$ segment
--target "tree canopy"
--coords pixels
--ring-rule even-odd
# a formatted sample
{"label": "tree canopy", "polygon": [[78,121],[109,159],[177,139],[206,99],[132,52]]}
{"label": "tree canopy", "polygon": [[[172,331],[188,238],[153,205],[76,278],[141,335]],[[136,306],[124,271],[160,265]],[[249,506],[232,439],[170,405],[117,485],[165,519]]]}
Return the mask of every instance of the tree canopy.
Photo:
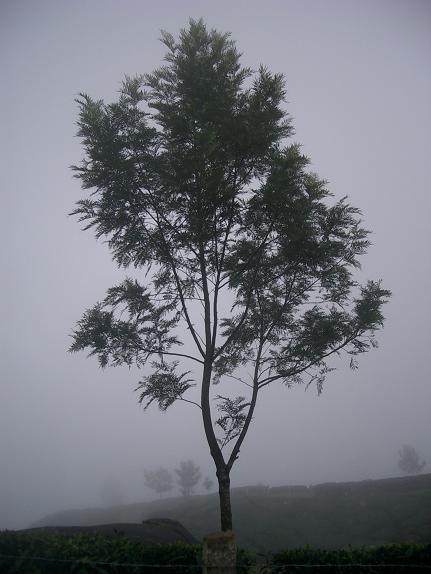
{"label": "tree canopy", "polygon": [[[192,21],[177,39],[165,32],[161,38],[167,49],[165,64],[153,73],[124,80],[118,101],[108,105],[83,93],[79,98],[79,132],[85,152],[83,163],[73,169],[90,195],[78,202],[74,212],[97,237],[106,239],[117,266],[136,270],[135,274],[107,291],[106,297],[85,313],[74,332],[73,351],[87,349],[104,366],[126,364],[148,369],[138,384],[140,402],[147,407],[154,402],[164,411],[178,400],[193,402],[201,409],[204,430],[216,468],[219,485],[223,530],[232,528],[229,494],[230,473],[251,422],[259,392],[276,381],[287,386],[315,382],[320,393],[332,356],[346,352],[354,369],[358,355],[376,346],[375,333],[383,324],[382,306],[389,296],[379,280],[358,284],[359,257],[369,248],[369,233],[362,225],[360,211],[343,198],[334,201],[325,181],[309,170],[309,161],[298,144],[287,141],[294,131],[285,107],[285,80],[262,66],[256,71],[241,66],[239,53],[229,35],[207,29],[203,21]],[[245,389],[237,395],[237,382]]]}

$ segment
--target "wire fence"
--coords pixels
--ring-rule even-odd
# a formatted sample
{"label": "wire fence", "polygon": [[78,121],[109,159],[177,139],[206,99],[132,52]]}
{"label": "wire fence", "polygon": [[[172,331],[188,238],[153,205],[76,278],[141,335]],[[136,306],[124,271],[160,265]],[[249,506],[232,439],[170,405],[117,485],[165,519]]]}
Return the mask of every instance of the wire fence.
{"label": "wire fence", "polygon": [[[316,570],[327,569],[331,569],[338,570],[340,573],[345,572],[349,572],[355,569],[364,570],[368,570],[374,572],[383,572],[381,571],[395,572],[408,571],[408,569],[415,570],[421,570],[427,572],[431,572],[431,565],[411,564],[364,564],[360,563],[342,564],[332,563],[334,564],[292,564],[281,566],[269,566],[267,572],[269,574],[275,572],[278,574],[287,574],[302,569],[312,569]],[[261,574],[266,574],[266,570],[261,570]]]}
{"label": "wire fence", "polygon": [[2,561],[5,560],[15,561],[10,566],[14,572],[20,572],[19,567],[25,562],[35,562],[40,564],[53,565],[69,565],[69,570],[64,570],[64,572],[71,571],[75,571],[79,567],[83,571],[87,568],[104,572],[109,572],[123,569],[126,572],[148,571],[150,570],[176,572],[180,573],[189,572],[202,572],[203,564],[173,564],[160,564],[132,562],[124,562],[92,560],[87,558],[71,559],[49,558],[49,557],[25,555],[0,554],[0,572],[3,574]]}
{"label": "wire fence", "polygon": [[[32,562],[37,563],[43,567],[43,565],[69,565],[69,569],[63,572],[106,572],[124,569],[125,572],[147,571],[151,570],[160,572],[164,571],[172,573],[176,572],[180,574],[186,572],[203,572],[203,564],[154,564],[131,562],[117,562],[97,561],[86,558],[72,559],[64,559],[39,556],[4,554],[0,554],[0,573],[22,572],[21,568],[25,563]],[[381,563],[368,564],[360,563],[330,563],[326,564],[297,564],[275,565],[271,564],[247,566],[237,565],[238,572],[253,574],[287,574],[297,572],[327,572],[331,571],[339,573],[358,572],[378,573],[394,572],[398,573],[419,572],[431,572],[431,564],[405,564],[395,563],[391,564]],[[223,566],[205,566],[205,571],[209,574],[213,571],[223,572]],[[9,566],[3,561],[14,561],[7,570],[3,570],[4,566]],[[226,568],[226,571],[231,571],[231,568]]]}

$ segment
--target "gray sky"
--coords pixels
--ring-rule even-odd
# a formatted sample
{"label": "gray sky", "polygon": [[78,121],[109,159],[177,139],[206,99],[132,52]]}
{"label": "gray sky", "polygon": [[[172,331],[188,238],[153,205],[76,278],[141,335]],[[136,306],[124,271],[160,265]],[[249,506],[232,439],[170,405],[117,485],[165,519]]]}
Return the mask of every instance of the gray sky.
{"label": "gray sky", "polygon": [[67,215],[83,193],[68,167],[83,157],[76,131],[77,107],[73,100],[80,91],[112,102],[125,74],[147,73],[160,65],[165,49],[158,41],[160,28],[176,34],[191,17],[203,17],[209,26],[231,33],[243,55],[243,64],[255,68],[261,63],[286,76],[289,112],[293,117],[297,140],[312,160],[312,169],[328,180],[336,198],[347,194],[352,204],[361,208],[374,244],[363,261],[362,279],[381,277],[394,294],[386,310],[386,327],[378,336],[380,348],[360,357],[360,369],[353,373],[343,365],[328,378],[323,396],[317,397],[315,390],[271,388],[262,394],[253,425],[232,475],[233,484],[257,483],[286,484],[387,477],[397,475],[397,450],[403,443],[412,443],[431,466],[431,390],[429,370],[430,327],[430,182],[431,86],[429,64],[431,53],[431,2],[424,0],[304,0],[228,1],[0,0],[0,40],[1,97],[0,114],[1,265],[0,460],[0,527],[21,527],[53,510],[99,504],[103,483],[118,482],[126,501],[137,501],[149,496],[143,485],[143,470],[162,465],[172,468],[183,458],[193,458],[206,474],[213,473],[197,409],[181,403],[164,414],[154,408],[144,413],[133,390],[140,375],[126,369],[100,371],[96,360],[66,353],[72,328],[85,309],[104,296],[106,289],[123,278],[125,272],[116,270],[105,245],[80,230],[79,224]]}

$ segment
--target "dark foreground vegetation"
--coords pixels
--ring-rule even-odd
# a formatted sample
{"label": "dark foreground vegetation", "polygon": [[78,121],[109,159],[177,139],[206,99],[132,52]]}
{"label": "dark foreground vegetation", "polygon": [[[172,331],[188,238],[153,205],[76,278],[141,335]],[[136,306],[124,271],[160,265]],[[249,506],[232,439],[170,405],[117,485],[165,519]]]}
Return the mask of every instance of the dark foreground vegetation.
{"label": "dark foreground vegetation", "polygon": [[172,567],[164,569],[155,567],[159,565],[177,565],[179,572],[196,572],[201,550],[200,545],[174,544],[144,545],[129,540],[121,534],[115,537],[106,537],[100,534],[74,534],[67,537],[61,534],[54,534],[46,532],[7,532],[0,533],[0,572],[19,572],[35,574],[42,573],[80,572],[80,574],[98,572],[116,573],[121,572],[173,572]]}
{"label": "dark foreground vegetation", "polygon": [[[235,534],[239,546],[261,553],[308,545],[329,549],[344,548],[349,546],[376,545],[402,542],[407,540],[425,544],[431,542],[431,473],[418,476],[346,483],[329,483],[311,487],[301,486],[289,486],[270,488],[262,486],[234,488],[232,501],[235,513]],[[163,517],[178,520],[199,541],[207,533],[219,529],[218,514],[218,499],[216,494],[164,499],[152,502],[120,506],[106,509],[93,509],[63,512],[48,516],[33,526],[89,525],[115,523],[139,523],[150,518]]]}
{"label": "dark foreground vegetation", "polygon": [[[135,573],[200,573],[202,549],[200,545],[176,544],[145,545],[128,540],[126,536],[119,534],[113,537],[84,533],[67,536],[39,531],[27,532],[0,532],[0,573],[42,574],[47,573],[78,573],[82,574],[103,573],[109,574],[126,572]],[[283,551],[263,559],[244,550],[238,551],[238,574],[302,572],[370,573],[388,572],[397,573],[431,571],[431,545],[404,543],[377,547],[351,548],[344,550],[320,550],[309,547]]]}
{"label": "dark foreground vegetation", "polygon": [[431,544],[400,543],[400,544],[387,545],[372,547],[351,547],[347,549],[333,550],[324,550],[307,547],[279,552],[272,558],[270,571],[276,573],[298,572],[353,573],[377,573],[382,572],[399,573],[431,571]]}

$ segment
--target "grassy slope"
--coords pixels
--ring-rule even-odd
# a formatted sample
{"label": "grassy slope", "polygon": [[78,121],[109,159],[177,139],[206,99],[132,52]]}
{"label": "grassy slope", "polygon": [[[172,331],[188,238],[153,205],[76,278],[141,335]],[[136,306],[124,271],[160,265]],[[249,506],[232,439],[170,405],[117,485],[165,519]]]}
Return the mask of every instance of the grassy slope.
{"label": "grassy slope", "polygon": [[[331,483],[308,487],[245,487],[234,489],[232,495],[235,531],[239,545],[258,551],[275,550],[300,546],[305,544],[329,548],[343,547],[348,545],[377,544],[407,540],[422,542],[431,542],[431,473],[420,476],[346,483]],[[204,534],[218,529],[218,495],[212,494],[181,498],[173,498],[144,503],[101,509],[92,509],[62,512],[46,517],[33,526],[103,524],[117,522],[138,522],[153,517],[173,518],[179,521],[199,540]]]}

